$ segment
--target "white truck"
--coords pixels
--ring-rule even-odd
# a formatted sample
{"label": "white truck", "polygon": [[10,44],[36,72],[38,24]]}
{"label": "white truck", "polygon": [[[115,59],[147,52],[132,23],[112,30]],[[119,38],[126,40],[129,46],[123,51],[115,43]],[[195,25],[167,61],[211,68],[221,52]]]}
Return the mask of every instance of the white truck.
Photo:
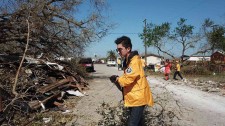
{"label": "white truck", "polygon": [[107,62],[107,66],[116,66],[117,64],[116,60],[114,59],[108,59]]}

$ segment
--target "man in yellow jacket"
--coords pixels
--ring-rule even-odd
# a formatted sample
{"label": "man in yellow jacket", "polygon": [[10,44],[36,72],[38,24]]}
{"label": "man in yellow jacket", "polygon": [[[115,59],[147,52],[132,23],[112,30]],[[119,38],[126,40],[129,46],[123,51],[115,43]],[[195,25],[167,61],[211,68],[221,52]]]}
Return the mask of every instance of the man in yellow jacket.
{"label": "man in yellow jacket", "polygon": [[128,126],[139,126],[143,125],[143,115],[144,109],[146,105],[151,106],[153,106],[153,99],[147,79],[146,79],[142,65],[141,59],[137,51],[131,51],[132,49],[132,44],[130,38],[126,36],[122,36],[122,37],[116,39],[115,42],[117,45],[117,50],[121,57],[125,58],[123,65],[124,70],[124,74],[122,76],[112,75],[110,78],[111,82],[117,84],[122,88],[124,100],[124,105],[130,109],[130,113],[128,121]]}
{"label": "man in yellow jacket", "polygon": [[183,78],[180,72],[181,68],[180,67],[179,61],[177,59],[176,62],[175,70],[177,70],[174,72],[174,76],[173,79],[175,80],[179,80],[175,77],[178,75],[181,79],[182,81],[183,79]]}

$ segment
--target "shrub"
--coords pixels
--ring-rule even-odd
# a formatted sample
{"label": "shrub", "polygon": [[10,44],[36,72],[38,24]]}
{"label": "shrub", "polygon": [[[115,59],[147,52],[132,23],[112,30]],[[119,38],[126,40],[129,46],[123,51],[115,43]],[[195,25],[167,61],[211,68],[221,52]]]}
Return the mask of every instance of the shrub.
{"label": "shrub", "polygon": [[192,74],[199,75],[210,75],[212,72],[207,69],[208,68],[204,66],[200,66],[196,65],[197,66],[187,66],[182,68],[182,73],[186,74],[187,75],[194,75]]}

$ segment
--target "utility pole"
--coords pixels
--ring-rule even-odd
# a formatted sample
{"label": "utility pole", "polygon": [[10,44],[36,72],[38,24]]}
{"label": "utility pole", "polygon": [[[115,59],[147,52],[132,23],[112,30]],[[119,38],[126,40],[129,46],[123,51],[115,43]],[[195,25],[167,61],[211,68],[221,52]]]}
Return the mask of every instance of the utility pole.
{"label": "utility pole", "polygon": [[144,22],[144,40],[145,54],[145,63],[147,63],[147,50],[146,37],[146,19],[142,22]]}

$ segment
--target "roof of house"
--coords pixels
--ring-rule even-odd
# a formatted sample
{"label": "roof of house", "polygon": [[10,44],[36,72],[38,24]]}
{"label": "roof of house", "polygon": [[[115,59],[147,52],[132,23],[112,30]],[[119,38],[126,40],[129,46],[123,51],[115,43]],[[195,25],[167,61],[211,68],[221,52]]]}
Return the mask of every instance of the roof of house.
{"label": "roof of house", "polygon": [[219,53],[225,56],[225,52],[223,51],[216,51],[216,52],[212,54],[212,55],[216,53]]}
{"label": "roof of house", "polygon": [[189,56],[192,57],[211,57],[209,56]]}

